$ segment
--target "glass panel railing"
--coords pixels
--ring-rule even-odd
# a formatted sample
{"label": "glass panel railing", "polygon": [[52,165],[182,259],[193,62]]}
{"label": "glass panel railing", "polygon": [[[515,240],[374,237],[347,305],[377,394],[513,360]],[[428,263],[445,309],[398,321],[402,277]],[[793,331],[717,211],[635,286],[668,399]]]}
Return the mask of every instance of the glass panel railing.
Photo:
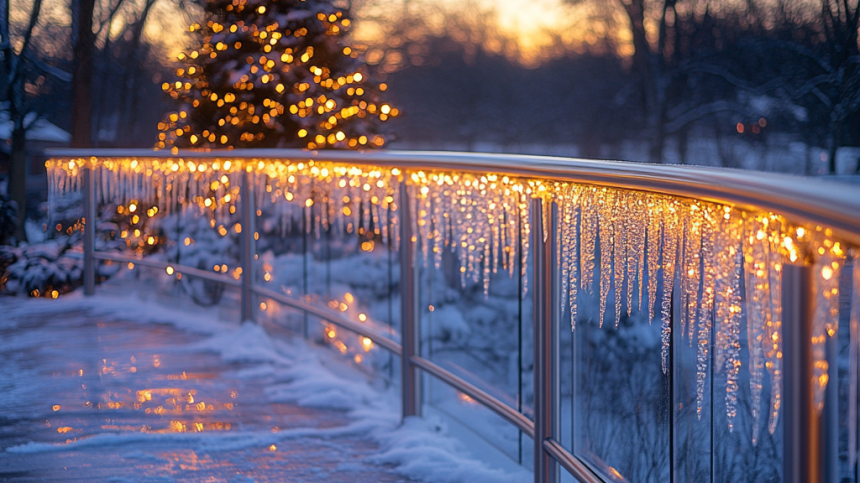
{"label": "glass panel railing", "polygon": [[836,353],[837,369],[831,372],[837,379],[837,387],[832,389],[831,393],[838,401],[838,411],[835,415],[838,419],[838,432],[836,444],[838,456],[830,460],[838,465],[837,477],[840,482],[855,483],[859,482],[857,462],[858,409],[859,411],[857,396],[858,386],[856,377],[859,360],[860,336],[860,253],[855,253],[854,257],[841,273],[839,288],[840,294],[837,339],[830,347]]}
{"label": "glass panel railing", "polygon": [[[416,216],[414,225],[418,233],[416,248],[419,272],[421,356],[477,387],[515,410],[530,416],[533,390],[531,375],[532,314],[523,257],[527,257],[526,225],[521,225],[519,207],[508,200],[488,200],[480,196],[481,184],[489,182],[484,177],[451,173],[421,173],[415,178],[428,183],[416,186],[413,209]],[[487,442],[516,462],[531,466],[531,457],[522,451],[531,441],[497,415],[482,407],[467,395],[452,389],[440,381],[425,377],[424,402],[437,412],[480,435]]]}
{"label": "glass panel railing", "polygon": [[[674,473],[674,481],[683,482],[710,481],[712,459],[714,420],[713,402],[714,377],[711,360],[705,375],[707,380],[702,389],[702,403],[698,404],[697,397],[699,372],[698,367],[698,345],[691,344],[690,339],[684,340],[674,336],[672,343],[672,376],[670,381],[672,402],[671,406],[673,426],[672,431],[673,440],[672,469]],[[680,305],[676,304],[675,320],[679,319]],[[708,349],[713,354],[713,343]]]}
{"label": "glass panel railing", "polygon": [[601,328],[597,318],[599,310],[595,302],[580,315],[570,345],[573,355],[573,370],[565,375],[572,380],[573,398],[564,405],[572,411],[572,452],[612,481],[659,481],[668,480],[670,460],[669,434],[671,429],[668,380],[661,370],[660,357],[661,348],[659,319],[652,324],[643,316],[622,317],[617,327],[610,320]]}
{"label": "glass panel railing", "polygon": [[[256,185],[258,206],[257,229],[260,235],[257,241],[257,281],[260,285],[311,306],[322,307],[342,318],[371,327],[396,339],[399,328],[398,274],[399,260],[397,247],[395,206],[390,186],[386,200],[383,194],[360,189],[346,190],[334,179],[321,180],[310,178],[292,181],[261,177]],[[378,347],[371,338],[360,336],[309,314],[291,312],[290,323],[298,333],[313,341],[325,344],[348,359],[354,365],[375,373],[390,381],[394,379],[395,359],[390,353]],[[281,201],[294,201],[296,197],[305,197],[292,204]],[[264,312],[272,308],[260,306]]]}
{"label": "glass panel railing", "polygon": [[[166,211],[164,228],[183,243],[167,244],[166,257],[194,261],[194,243],[184,244],[184,231],[194,232],[194,222],[171,220],[170,208],[185,203],[204,212],[230,209],[231,184],[246,173],[255,177],[258,217],[257,282],[314,307],[324,307],[350,320],[398,333],[401,286],[397,234],[397,188],[409,189],[410,233],[419,288],[412,300],[418,308],[419,354],[471,386],[488,395],[498,414],[528,429],[508,408],[525,415],[572,454],[552,452],[570,468],[582,463],[606,480],[732,481],[789,479],[787,452],[798,449],[801,424],[819,424],[822,433],[813,435],[827,457],[824,470],[849,481],[856,472],[858,313],[860,283],[845,236],[857,238],[857,221],[839,209],[826,209],[827,196],[804,188],[791,180],[751,181],[727,172],[710,170],[706,181],[668,167],[623,167],[611,163],[499,157],[491,160],[461,155],[331,153],[339,162],[320,161],[315,153],[290,153],[300,159],[241,157],[223,153],[190,157],[76,159],[48,162],[55,193],[73,190],[84,167],[97,167],[104,196],[123,201],[143,200]],[[517,430],[497,430],[499,419],[438,380],[451,377],[424,365],[424,404],[480,434],[515,461],[531,466],[533,444]],[[309,336],[352,358],[366,355],[363,339],[302,314]],[[560,333],[560,387],[547,379],[547,346],[534,339],[536,313],[541,339],[555,320],[545,302],[559,295],[563,307]],[[201,252],[204,268],[235,279],[239,256],[227,245],[218,261]],[[237,245],[233,213],[203,218],[205,231]],[[561,395],[562,430],[558,434],[546,424],[550,389]],[[397,379],[399,366],[390,356],[372,360],[375,369]],[[410,170],[346,164],[387,160]],[[801,204],[783,194],[785,185],[806,196]],[[543,233],[530,233],[531,216],[548,216],[539,224]],[[204,284],[189,287],[200,298],[212,291]],[[523,175],[519,178],[479,172],[496,169]],[[533,260],[531,245],[542,241],[540,260]],[[546,223],[553,206],[557,205],[558,223]],[[546,280],[557,267],[560,279]],[[557,239],[558,251],[545,249]]]}

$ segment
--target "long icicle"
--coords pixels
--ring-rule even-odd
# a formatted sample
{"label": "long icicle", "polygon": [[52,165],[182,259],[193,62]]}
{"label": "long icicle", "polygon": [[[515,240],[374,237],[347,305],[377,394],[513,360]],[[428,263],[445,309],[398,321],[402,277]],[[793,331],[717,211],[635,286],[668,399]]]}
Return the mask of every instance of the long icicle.
{"label": "long icicle", "polygon": [[697,417],[701,420],[704,398],[704,392],[710,358],[711,336],[712,323],[715,295],[715,271],[714,250],[716,242],[717,229],[715,216],[718,216],[716,208],[709,205],[703,205],[702,243],[701,252],[703,278],[702,301],[699,307],[698,322],[697,363]]}
{"label": "long icicle", "polygon": [[678,216],[679,204],[677,200],[668,199],[664,202],[663,217],[663,250],[662,254],[663,262],[662,272],[663,282],[661,304],[661,357],[663,374],[669,374],[669,352],[672,327],[671,310],[672,293],[676,277],[676,261],[678,245],[681,235]]}
{"label": "long icicle", "polygon": [[647,310],[649,324],[654,320],[654,309],[656,301],[657,283],[657,274],[659,266],[660,252],[660,248],[662,244],[661,228],[662,222],[662,198],[656,195],[649,196],[648,204],[647,251],[647,276],[648,280],[647,291]]}

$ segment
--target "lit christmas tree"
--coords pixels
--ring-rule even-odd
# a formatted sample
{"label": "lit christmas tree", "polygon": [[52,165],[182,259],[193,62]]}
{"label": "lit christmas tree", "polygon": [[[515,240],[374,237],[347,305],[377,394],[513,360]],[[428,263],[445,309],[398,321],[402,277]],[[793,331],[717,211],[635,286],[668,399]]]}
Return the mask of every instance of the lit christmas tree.
{"label": "lit christmas tree", "polygon": [[159,125],[160,133],[156,148],[199,148],[290,147],[355,149],[384,146],[385,140],[380,131],[381,123],[398,114],[398,110],[379,100],[379,95],[387,86],[372,79],[358,51],[347,44],[346,32],[351,24],[348,12],[335,6],[331,0],[208,0],[204,6],[206,19],[203,26],[195,24],[190,27],[199,42],[194,50],[178,55],[183,66],[177,69],[177,81],[163,84],[162,89],[182,104],[178,111],[170,112]]}

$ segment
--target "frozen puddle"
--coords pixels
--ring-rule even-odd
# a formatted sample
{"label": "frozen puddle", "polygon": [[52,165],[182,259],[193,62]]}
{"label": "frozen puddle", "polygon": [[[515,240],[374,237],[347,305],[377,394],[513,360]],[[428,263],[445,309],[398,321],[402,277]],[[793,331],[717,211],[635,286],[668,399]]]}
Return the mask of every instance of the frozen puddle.
{"label": "frozen puddle", "polygon": [[[310,408],[289,401],[289,380],[278,380],[290,361],[265,352],[273,350],[272,342],[256,327],[226,329],[219,324],[209,335],[195,334],[167,324],[134,322],[86,307],[94,302],[72,297],[68,303],[0,299],[4,322],[0,322],[0,449],[0,479],[128,481],[146,480],[387,482],[412,480],[397,471],[394,462],[377,461],[382,449],[367,433],[380,430],[380,420],[368,426],[351,417],[346,409]],[[265,338],[258,358],[240,354],[253,337]],[[133,303],[125,308],[146,310],[145,304]],[[277,397],[267,396],[265,389],[279,389]]]}

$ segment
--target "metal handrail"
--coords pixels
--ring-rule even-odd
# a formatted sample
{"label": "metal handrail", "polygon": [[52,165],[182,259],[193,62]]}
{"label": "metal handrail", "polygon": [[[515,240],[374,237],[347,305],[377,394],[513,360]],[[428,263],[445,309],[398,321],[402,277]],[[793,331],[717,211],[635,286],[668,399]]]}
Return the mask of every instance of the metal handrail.
{"label": "metal handrail", "polygon": [[352,321],[334,312],[314,306],[269,289],[254,285],[252,289],[254,293],[262,297],[277,301],[282,304],[301,311],[309,315],[314,316],[362,336],[369,338],[376,344],[388,350],[397,356],[401,356],[402,349],[400,344],[390,339],[383,333],[367,325],[360,324]]}
{"label": "metal handrail", "polygon": [[[101,150],[63,150],[47,151],[54,158],[135,158],[247,160],[259,161],[277,159],[326,161],[401,168],[405,171],[437,170],[508,175],[546,180],[574,182],[684,197],[779,213],[794,220],[826,226],[847,242],[860,245],[860,191],[851,186],[814,179],[774,174],[757,177],[755,172],[701,167],[674,166],[536,156],[442,152],[376,151],[372,152],[332,151],[319,152],[287,149],[186,152],[111,149]],[[338,314],[257,285],[253,275],[254,255],[253,196],[244,196],[240,202],[243,229],[241,263],[244,276],[239,280],[193,268],[95,251],[94,230],[84,229],[85,293],[92,294],[95,286],[94,259],[128,261],[158,268],[174,267],[177,272],[242,288],[242,320],[255,319],[251,298],[255,293],[374,340],[380,346],[401,357],[403,417],[420,415],[420,384],[417,370],[439,379],[490,409],[533,439],[535,447],[535,482],[557,482],[559,464],[581,482],[601,481],[599,476],[559,443],[558,321],[557,274],[553,259],[555,235],[542,237],[543,210],[550,209],[551,222],[547,230],[555,232],[557,221],[554,204],[533,200],[531,242],[534,249],[536,283],[532,290],[535,304],[535,422],[501,401],[418,354],[417,275],[412,263],[411,223],[401,222],[401,291],[402,340],[399,344],[371,327],[353,322]],[[96,217],[93,170],[85,170],[85,225]],[[792,412],[792,427],[799,427],[815,418],[813,411],[805,406]],[[400,191],[403,206],[408,207],[407,191],[402,183]],[[789,295],[794,298],[808,297],[809,293],[796,290]],[[243,175],[243,191],[254,189]],[[789,270],[785,286],[790,286],[795,275]],[[803,441],[795,438],[791,450]]]}
{"label": "metal handrail", "polygon": [[478,387],[455,375],[449,371],[426,359],[416,355],[411,357],[411,363],[431,375],[444,382],[478,402],[494,412],[526,434],[530,437],[534,438],[534,423],[524,415]]}
{"label": "metal handrail", "polygon": [[602,480],[596,476],[592,471],[577,458],[569,453],[566,449],[561,446],[558,441],[551,439],[547,439],[543,441],[543,449],[563,467],[582,483],[601,483]]}
{"label": "metal handrail", "polygon": [[140,149],[56,149],[45,151],[48,156],[63,158],[118,157],[205,159],[269,159],[314,160],[379,165],[409,169],[433,169],[502,174],[583,183],[608,187],[631,189],[735,205],[743,208],[777,212],[801,221],[825,225],[833,229],[838,236],[860,245],[860,189],[849,184],[830,182],[821,179],[769,173],[765,177],[759,172],[735,169],[638,163],[543,156],[481,153],[403,151],[310,151],[295,149],[251,149],[171,152]]}
{"label": "metal handrail", "polygon": [[135,257],[107,252],[101,252],[95,251],[92,255],[95,259],[125,263],[133,263],[137,265],[161,269],[173,268],[176,273],[187,275],[235,287],[241,287],[241,281],[232,278],[226,275],[213,273],[193,267],[162,261]]}

